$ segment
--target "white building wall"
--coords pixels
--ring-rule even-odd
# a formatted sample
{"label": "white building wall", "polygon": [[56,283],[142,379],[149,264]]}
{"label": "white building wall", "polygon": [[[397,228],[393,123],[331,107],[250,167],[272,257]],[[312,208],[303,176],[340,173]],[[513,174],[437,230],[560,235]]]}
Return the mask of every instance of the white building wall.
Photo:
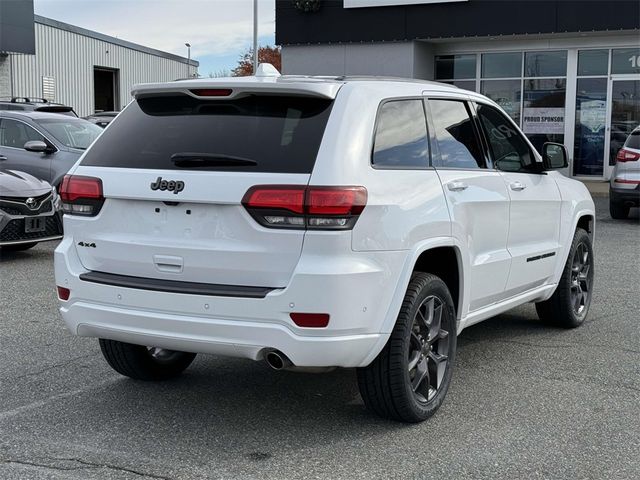
{"label": "white building wall", "polygon": [[[42,84],[42,76],[54,77],[55,83],[55,101],[72,106],[81,117],[94,112],[93,67],[105,67],[118,70],[119,97],[120,109],[130,101],[130,92],[134,84],[148,82],[157,82],[168,81],[187,77],[189,73],[187,63],[150,54],[112,43],[36,22],[35,26],[36,46],[36,55],[10,54],[13,90],[13,96],[26,96],[43,97]],[[196,67],[191,66],[191,74],[197,73]]]}

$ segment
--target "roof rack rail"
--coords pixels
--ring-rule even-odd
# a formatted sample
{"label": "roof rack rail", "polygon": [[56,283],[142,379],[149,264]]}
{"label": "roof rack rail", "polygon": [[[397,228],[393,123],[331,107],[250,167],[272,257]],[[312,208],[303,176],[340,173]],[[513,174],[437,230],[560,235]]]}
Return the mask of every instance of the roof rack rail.
{"label": "roof rack rail", "polygon": [[12,97],[11,100],[12,103],[49,103],[47,99],[39,97]]}

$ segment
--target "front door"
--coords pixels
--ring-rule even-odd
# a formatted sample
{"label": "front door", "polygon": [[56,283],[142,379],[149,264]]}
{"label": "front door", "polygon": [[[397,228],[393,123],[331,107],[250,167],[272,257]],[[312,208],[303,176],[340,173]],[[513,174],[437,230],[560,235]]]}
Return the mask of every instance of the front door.
{"label": "front door", "polygon": [[615,164],[617,154],[620,149],[633,129],[640,125],[640,79],[620,76],[612,79],[611,83],[609,123],[608,128],[609,132],[607,171],[607,178],[610,178],[612,169]]}
{"label": "front door", "polygon": [[511,259],[507,249],[507,239],[509,223],[509,198],[505,184],[499,172],[488,168],[479,140],[477,128],[472,119],[468,104],[464,101],[444,99],[429,99],[430,128],[433,133],[433,162],[442,183],[452,223],[452,235],[465,249],[468,257],[469,273],[468,311],[473,311],[503,300]]}
{"label": "front door", "polygon": [[542,285],[551,279],[558,259],[561,198],[558,187],[552,176],[536,172],[534,154],[526,141],[509,118],[493,106],[481,104],[477,106],[477,115],[487,141],[493,164],[503,178],[510,200],[508,241],[507,246],[511,259],[511,265],[504,296],[513,296]]}
{"label": "front door", "polygon": [[23,171],[32,175],[39,179],[50,180],[51,155],[35,152],[30,152],[24,149],[25,143],[32,140],[45,141],[44,137],[37,132],[36,130],[25,123],[14,119],[2,118],[0,121],[0,168]]}

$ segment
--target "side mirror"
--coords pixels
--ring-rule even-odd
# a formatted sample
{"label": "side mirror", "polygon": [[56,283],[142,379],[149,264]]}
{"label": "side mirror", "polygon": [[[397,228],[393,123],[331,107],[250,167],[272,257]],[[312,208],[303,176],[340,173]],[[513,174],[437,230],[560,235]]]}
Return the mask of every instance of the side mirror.
{"label": "side mirror", "polygon": [[50,153],[54,150],[43,141],[33,140],[35,141],[29,141],[25,143],[24,148],[26,150],[32,152],[46,153]]}
{"label": "side mirror", "polygon": [[558,143],[548,142],[543,145],[543,151],[542,153],[544,169],[549,170],[560,169],[568,167],[568,154],[565,146]]}

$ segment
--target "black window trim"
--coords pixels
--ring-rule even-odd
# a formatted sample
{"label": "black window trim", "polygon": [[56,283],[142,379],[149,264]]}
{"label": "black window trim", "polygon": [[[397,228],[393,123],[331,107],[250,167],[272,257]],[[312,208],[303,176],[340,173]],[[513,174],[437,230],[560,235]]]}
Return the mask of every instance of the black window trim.
{"label": "black window trim", "polygon": [[[369,162],[370,167],[376,170],[389,170],[412,171],[433,170],[432,157],[432,151],[430,137],[430,129],[428,115],[428,111],[424,96],[406,96],[402,97],[391,97],[381,100],[377,108],[371,140],[371,145],[370,149]],[[381,110],[384,104],[396,101],[401,101],[405,100],[418,100],[422,103],[425,122],[426,138],[429,149],[427,157],[427,164],[423,167],[415,167],[409,166],[405,167],[401,166],[392,167],[388,166],[376,166],[373,161],[375,145],[375,141],[379,123]]]}
{"label": "black window trim", "polygon": [[511,116],[502,111],[494,105],[489,103],[476,100],[471,101],[475,119],[483,140],[483,146],[486,150],[485,154],[488,158],[492,166],[492,169],[499,172],[523,174],[528,174],[547,175],[543,170],[533,170],[525,169],[525,171],[513,172],[499,169],[494,163],[494,155],[486,134],[485,130],[479,118],[477,111],[477,105],[483,105],[494,109],[511,123],[511,125],[515,127],[516,134],[522,139],[529,150],[529,153],[533,159],[535,164],[539,163],[534,149],[526,137],[521,131]]}
{"label": "black window trim", "polygon": [[[475,108],[471,105],[474,101],[469,97],[461,97],[442,95],[428,95],[424,97],[426,112],[427,110],[427,119],[429,131],[433,132],[429,137],[431,143],[430,147],[430,151],[435,153],[435,155],[432,154],[432,161],[430,164],[434,169],[439,170],[479,171],[477,170],[489,171],[493,170],[492,165],[486,152],[481,135],[481,131],[475,117]],[[433,161],[433,158],[437,159],[439,164],[441,161],[440,153],[435,132],[435,125],[433,121],[432,113],[428,102],[431,100],[437,100],[456,101],[464,104],[471,119],[476,138],[479,144],[485,162],[484,166],[475,168],[453,167],[436,166]]]}

